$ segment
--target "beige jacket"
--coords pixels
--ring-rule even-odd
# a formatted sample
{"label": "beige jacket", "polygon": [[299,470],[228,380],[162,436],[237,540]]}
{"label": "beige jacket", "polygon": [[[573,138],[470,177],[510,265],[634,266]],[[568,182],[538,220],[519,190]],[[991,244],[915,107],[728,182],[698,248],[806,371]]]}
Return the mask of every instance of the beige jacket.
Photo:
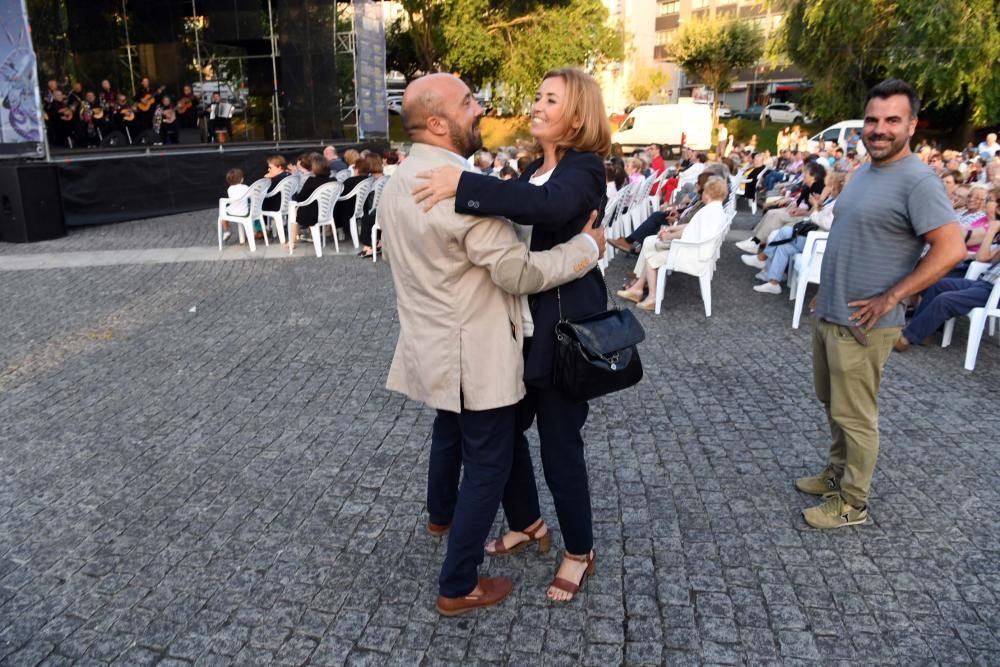
{"label": "beige jacket", "polygon": [[517,295],[543,291],[579,278],[597,265],[596,243],[582,234],[549,251],[531,253],[518,239],[511,224],[503,218],[470,216],[454,213],[454,198],[441,201],[427,213],[415,202],[411,192],[418,183],[415,174],[448,163],[470,168],[458,154],[418,142],[387,184],[380,202],[379,221],[396,291],[400,332],[386,387],[437,409],[459,412],[463,408],[478,411],[513,405],[524,396],[521,317]]}

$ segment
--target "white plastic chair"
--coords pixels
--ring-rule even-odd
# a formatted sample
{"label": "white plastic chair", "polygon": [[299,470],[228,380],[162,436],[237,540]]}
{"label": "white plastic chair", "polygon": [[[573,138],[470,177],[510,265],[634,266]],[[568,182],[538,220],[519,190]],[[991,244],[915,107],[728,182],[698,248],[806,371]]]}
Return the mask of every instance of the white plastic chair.
{"label": "white plastic chair", "polygon": [[652,195],[652,189],[651,187],[649,198],[650,212],[655,212],[659,210],[661,205],[663,189],[665,183],[669,176],[669,170],[665,169],[656,176],[653,182],[653,185],[656,189],[656,193]]}
{"label": "white plastic chair", "polygon": [[612,227],[615,233],[613,238],[626,236],[634,230],[632,223],[632,217],[631,210],[635,202],[636,196],[641,183],[637,182],[625,186],[621,191],[621,195],[619,199],[619,206],[612,223]]}
{"label": "white plastic chair", "polygon": [[287,220],[289,206],[293,194],[297,186],[297,179],[290,176],[283,179],[273,188],[265,194],[265,198],[275,195],[280,195],[280,207],[278,211],[274,211],[262,210],[261,214],[269,224],[276,230],[279,241],[283,246],[285,243],[285,227]]}
{"label": "white plastic chair", "polygon": [[674,271],[684,273],[698,277],[706,316],[711,317],[711,282],[720,253],[721,246],[729,230],[728,223],[717,235],[700,242],[691,242],[680,239],[672,239],[666,262],[657,272],[655,312],[660,315],[667,276]]}
{"label": "white plastic chair", "polygon": [[289,224],[297,223],[297,212],[300,208],[316,203],[318,209],[317,214],[317,222],[309,227],[317,258],[322,256],[322,245],[323,227],[328,226],[335,229],[333,235],[336,250],[339,254],[339,246],[333,216],[333,207],[343,187],[342,183],[335,181],[330,181],[319,186],[305,201],[300,202],[290,201],[288,214]]}
{"label": "white plastic chair", "polygon": [[803,252],[795,255],[789,265],[788,278],[789,298],[795,300],[792,324],[794,330],[799,328],[800,321],[804,303],[806,287],[810,283],[819,284],[823,257],[829,233],[825,231],[813,231],[808,233]]}
{"label": "white plastic chair", "polygon": [[342,194],[338,197],[338,201],[350,200],[353,196],[355,200],[354,210],[349,222],[350,231],[354,248],[358,249],[360,245],[358,235],[357,222],[363,214],[363,209],[365,200],[373,185],[374,178],[370,177],[359,182],[349,193]]}
{"label": "white plastic chair", "polygon": [[[964,368],[969,371],[974,370],[982,335],[988,319],[989,325],[989,336],[997,335],[997,322],[1000,317],[1000,282],[996,282],[992,289],[984,307],[973,308],[966,316],[970,321]],[[985,262],[973,262],[969,267],[965,277],[969,280],[975,280],[992,265]],[[951,318],[945,324],[942,343],[942,347],[950,346],[953,336],[956,318]],[[1000,336],[997,341],[1000,346]]]}
{"label": "white plastic chair", "polygon": [[371,231],[373,263],[377,262],[378,248],[378,243],[377,238],[381,229],[379,221],[378,207],[385,187],[389,180],[390,176],[384,176],[378,179],[373,187],[373,193],[372,208],[375,212],[375,222]]}
{"label": "white plastic chair", "polygon": [[[235,223],[238,227],[239,239],[241,244],[245,241],[249,242],[250,251],[255,253],[255,245],[253,225],[255,221],[262,220],[262,207],[265,196],[270,185],[269,179],[264,178],[256,181],[252,184],[246,194],[239,198],[220,198],[217,225],[219,250],[222,251],[223,245],[223,222]],[[249,213],[245,216],[237,216],[227,211],[228,207],[246,203]],[[269,245],[267,233],[264,237],[265,245]]]}
{"label": "white plastic chair", "polygon": [[629,210],[632,219],[631,222],[632,229],[637,227],[649,216],[652,211],[652,204],[650,200],[650,194],[653,184],[657,177],[656,173],[651,175],[638,182],[639,186],[634,196],[632,204]]}

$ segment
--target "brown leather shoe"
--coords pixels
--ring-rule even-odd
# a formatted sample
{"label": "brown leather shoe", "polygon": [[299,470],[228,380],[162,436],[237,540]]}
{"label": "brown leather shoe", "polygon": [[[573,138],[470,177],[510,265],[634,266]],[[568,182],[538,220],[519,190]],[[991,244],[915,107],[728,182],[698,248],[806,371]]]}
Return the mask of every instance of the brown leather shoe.
{"label": "brown leather shoe", "polygon": [[897,340],[894,345],[894,349],[898,352],[903,352],[907,351],[911,344],[908,339],[901,335]]}
{"label": "brown leather shoe", "polygon": [[613,239],[607,239],[607,243],[620,250],[624,252],[633,252],[633,245],[623,238],[617,238]]}
{"label": "brown leather shoe", "polygon": [[426,525],[426,529],[429,534],[435,537],[443,537],[449,530],[451,524],[436,524],[430,521],[428,521]]}
{"label": "brown leather shoe", "polygon": [[436,607],[440,614],[446,616],[456,616],[477,609],[495,605],[503,600],[512,591],[513,585],[512,578],[505,576],[498,577],[478,577],[478,586],[482,593],[455,598],[446,597],[439,595],[437,598]]}

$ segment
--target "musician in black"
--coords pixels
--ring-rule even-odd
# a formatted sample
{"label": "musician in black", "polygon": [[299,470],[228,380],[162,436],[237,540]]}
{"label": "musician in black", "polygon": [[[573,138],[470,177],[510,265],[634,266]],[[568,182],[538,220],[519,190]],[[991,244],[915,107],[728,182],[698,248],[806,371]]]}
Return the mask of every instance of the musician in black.
{"label": "musician in black", "polygon": [[209,141],[212,143],[224,143],[232,138],[232,123],[231,119],[233,111],[233,106],[231,103],[222,101],[221,94],[215,91],[212,95],[212,102],[206,111],[208,118],[208,125]]}
{"label": "musician in black", "polygon": [[182,93],[175,106],[177,116],[180,128],[187,129],[193,129],[198,127],[198,109],[200,104],[200,100],[198,96],[194,94],[193,89],[191,85],[183,85]]}

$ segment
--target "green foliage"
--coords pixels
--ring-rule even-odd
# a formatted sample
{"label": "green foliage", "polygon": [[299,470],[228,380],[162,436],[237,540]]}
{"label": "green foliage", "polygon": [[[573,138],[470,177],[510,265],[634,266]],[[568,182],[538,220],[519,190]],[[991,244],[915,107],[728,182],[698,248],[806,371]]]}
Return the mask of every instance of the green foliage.
{"label": "green foliage", "polygon": [[729,90],[739,69],[755,65],[763,54],[765,38],[754,24],[736,21],[725,22],[717,19],[688,21],[681,29],[670,51],[671,57],[688,75],[701,81],[714,92],[715,102],[713,114],[717,113],[717,106],[720,95]]}
{"label": "green foliage", "polygon": [[913,84],[927,107],[936,108],[969,104],[973,122],[983,124],[1000,121],[1000,74],[996,64],[1000,58],[1000,4],[993,0],[856,0],[845,2],[817,2],[813,0],[787,0],[785,19],[772,48],[772,56],[785,55],[802,68],[815,85],[805,99],[809,110],[824,118],[854,117],[860,112],[868,88],[886,78],[901,78]]}
{"label": "green foliage", "polygon": [[633,103],[640,103],[648,100],[656,92],[665,86],[669,80],[669,76],[667,72],[657,68],[645,66],[638,66],[634,71],[628,85],[628,92]]}
{"label": "green foliage", "polygon": [[406,18],[389,27],[387,38],[388,65],[411,78],[423,72],[450,71],[460,76],[474,87],[499,83],[497,103],[518,111],[548,69],[565,66],[589,66],[601,61],[620,59],[624,48],[619,33],[607,25],[607,11],[601,0],[403,0]]}

